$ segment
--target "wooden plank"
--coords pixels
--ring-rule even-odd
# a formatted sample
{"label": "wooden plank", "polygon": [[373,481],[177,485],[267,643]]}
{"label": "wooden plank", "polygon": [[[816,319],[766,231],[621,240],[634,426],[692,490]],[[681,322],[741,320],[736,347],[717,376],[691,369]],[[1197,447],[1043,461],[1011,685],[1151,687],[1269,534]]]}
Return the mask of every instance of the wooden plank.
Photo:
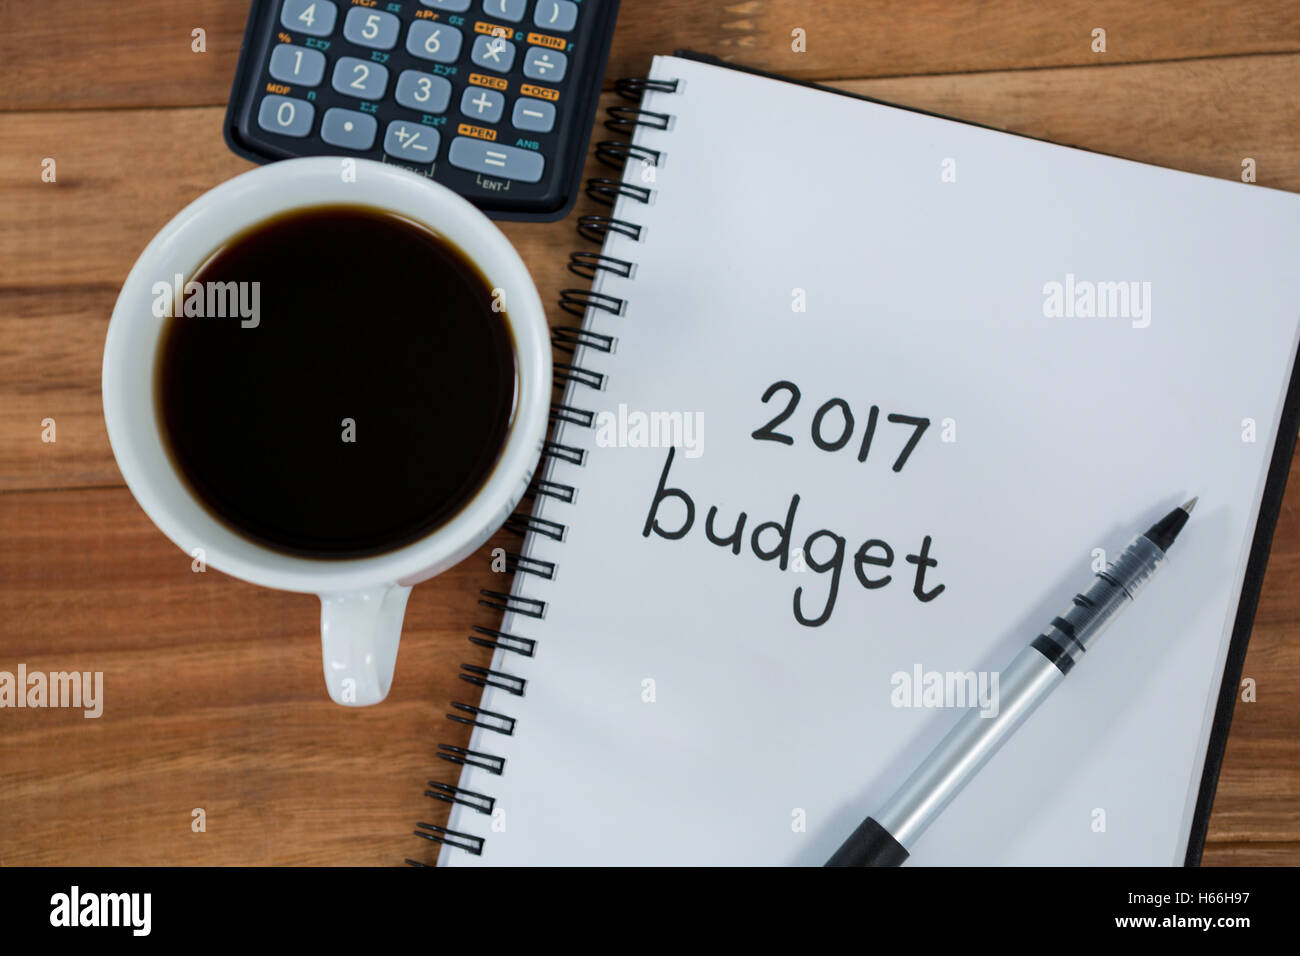
{"label": "wooden plank", "polygon": [[[1242,157],[1256,158],[1260,184],[1300,192],[1300,128],[1293,120],[1300,54],[1128,66],[1101,70],[1079,68],[953,77],[920,77],[841,83],[846,89],[1011,130],[1188,171],[1239,179]],[[221,111],[210,109],[22,113],[0,114],[0,140],[8,144],[0,163],[0,288],[120,283],[140,249],[173,214],[206,189],[252,166],[226,151],[220,133]],[[505,224],[504,228],[533,266],[567,247],[573,233],[553,224]],[[41,160],[48,156],[57,160],[58,183],[41,181]],[[1151,95],[1135,103],[1130,94],[1135,88]],[[140,148],[144,141],[166,144],[166,148]]]}
{"label": "wooden plank", "polygon": [[[104,330],[120,284],[140,251],[166,220],[208,188],[252,166],[227,151],[220,138],[220,109],[0,113],[0,239],[0,490],[119,484],[103,430],[98,390]],[[1300,126],[1291,121],[1300,54],[1110,68],[1026,71],[988,75],[846,82],[846,89],[1107,152],[1212,175],[1237,177],[1243,152],[1257,159],[1260,184],[1300,191]],[[572,321],[555,306],[560,288],[587,285],[565,269],[568,250],[591,246],[572,231],[575,216],[603,209],[584,197],[566,224],[502,224],[528,264],[554,323]],[[57,159],[57,183],[41,182],[40,159],[52,153]],[[59,442],[41,443],[41,421],[49,416],[57,422]],[[1159,94],[1135,106],[1124,91],[1136,88]],[[587,175],[614,174],[591,160]],[[168,143],[167,149],[140,149],[144,140]],[[1210,103],[1215,123],[1202,123]]]}
{"label": "wooden plank", "polygon": [[[1294,639],[1300,624],[1295,590],[1283,591],[1276,580],[1266,581],[1261,610],[1268,608],[1272,614],[1289,613],[1293,618],[1288,624],[1256,625],[1242,676],[1256,680],[1256,701],[1242,702],[1239,694],[1212,815],[1207,844],[1264,843],[1295,841],[1300,828],[1300,709],[1296,709],[1291,689],[1300,678],[1300,652]],[[1296,845],[1296,858],[1300,860],[1300,845]]]}
{"label": "wooden plank", "polygon": [[[759,5],[749,14],[755,29],[747,33],[733,19],[732,34],[717,50],[702,41],[696,48],[755,66],[812,79],[896,76],[1129,63],[1272,52],[1295,52],[1300,42],[1300,8],[1284,2],[1250,3],[1243,7],[1219,0],[1194,5],[1128,2],[1124,0],[1057,0],[1051,3],[1014,0],[955,4],[944,0],[890,0],[874,3],[846,0],[813,4],[787,0]],[[806,53],[793,52],[791,30],[805,26],[808,41]],[[1106,51],[1093,52],[1093,30],[1105,29]],[[756,5],[738,3],[724,8],[737,14]]]}
{"label": "wooden plank", "polygon": [[[103,420],[99,371],[108,319],[118,292],[108,284],[79,287],[0,290],[0,492],[23,488],[65,488],[119,485],[123,482],[114,462]],[[47,441],[45,422],[53,420],[53,442]]]}
{"label": "wooden plank", "polygon": [[[428,844],[410,835],[416,822],[440,811],[423,793],[429,778],[455,782],[456,767],[434,756],[438,742],[466,745],[468,729],[443,719],[449,700],[476,701],[478,690],[456,677],[460,661],[486,665],[488,654],[465,641],[470,623],[490,623],[493,612],[475,605],[479,587],[501,587],[503,576],[490,571],[489,548],[518,542],[504,533],[448,573],[415,589],[409,604],[393,689],[384,705],[355,711],[337,706],[324,693],[316,597],[265,590],[210,571],[194,574],[189,557],[161,536],[123,488],[0,495],[0,648],[0,671],[103,671],[103,714],[96,720],[70,709],[6,710],[0,744],[1,864],[155,865],[164,864],[310,864],[397,865],[405,857],[429,853]],[[191,832],[193,809],[206,810],[206,833]]]}
{"label": "wooden plank", "polygon": [[[978,4],[923,0],[865,3],[860,0],[738,0],[702,4],[694,0],[623,0],[607,77],[642,74],[653,56],[685,46],[757,67],[807,78],[873,77],[1124,63],[1300,50],[1300,8],[1290,0],[1201,0],[1195,5],[1133,3],[1129,0],[1065,0],[1047,5],[1035,0],[987,0]],[[29,110],[81,108],[219,105],[228,98],[248,9],[247,0],[136,0],[131,4],[44,0],[37,15],[21,0],[0,0],[0,63],[6,64],[6,109]],[[1107,52],[1092,52],[1092,30],[1106,29]],[[193,52],[193,30],[204,29],[207,53]],[[805,31],[806,52],[792,50],[794,29]]]}
{"label": "wooden plank", "polygon": [[[104,716],[88,721],[79,711],[6,710],[6,733],[0,736],[0,802],[7,826],[0,828],[0,864],[396,864],[405,856],[432,862],[435,848],[407,835],[417,820],[443,823],[445,807],[421,795],[428,779],[455,782],[455,767],[433,757],[437,742],[465,745],[464,729],[442,718],[451,700],[476,701],[476,689],[456,679],[459,662],[486,663],[486,654],[464,641],[471,622],[491,623],[492,614],[476,605],[477,589],[503,583],[490,569],[489,549],[516,541],[504,534],[447,574],[417,587],[411,598],[393,692],[382,707],[350,712],[331,703],[323,691],[315,598],[256,588],[214,572],[193,573],[189,558],[159,534],[123,489],[0,494],[0,641],[3,669],[103,671]],[[1206,863],[1294,863],[1299,856],[1300,720],[1288,689],[1300,678],[1300,653],[1293,638],[1300,618],[1296,588],[1280,588],[1271,571],[1264,593],[1280,623],[1257,628],[1245,669],[1261,682],[1258,702],[1239,705],[1214,815]],[[195,807],[207,811],[207,833],[189,830]]]}
{"label": "wooden plank", "polygon": [[1255,701],[1243,701],[1240,687],[1203,854],[1204,865],[1296,865],[1300,858],[1300,713],[1293,690],[1300,676],[1300,545],[1300,461],[1294,461],[1276,530],[1242,677],[1253,680]]}
{"label": "wooden plank", "polygon": [[835,83],[853,92],[1063,144],[1206,175],[1240,181],[1244,157],[1256,159],[1258,185],[1300,192],[1300,130],[1295,120],[1295,97],[1300,88],[1300,57],[1285,55],[1201,60],[1090,69],[1085,68]]}
{"label": "wooden plank", "polygon": [[1280,842],[1275,844],[1259,843],[1245,843],[1235,844],[1221,843],[1207,844],[1202,857],[1202,865],[1209,867],[1244,866],[1284,866],[1295,867],[1300,856],[1300,851],[1296,842]]}

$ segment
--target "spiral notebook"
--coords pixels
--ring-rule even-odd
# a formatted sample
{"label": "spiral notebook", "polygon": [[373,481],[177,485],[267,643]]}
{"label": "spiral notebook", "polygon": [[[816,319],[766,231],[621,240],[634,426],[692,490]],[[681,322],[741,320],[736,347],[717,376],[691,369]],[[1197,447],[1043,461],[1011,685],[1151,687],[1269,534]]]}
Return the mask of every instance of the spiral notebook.
{"label": "spiral notebook", "polygon": [[444,865],[585,864],[821,864],[893,790],[970,702],[995,704],[994,675],[1063,607],[1095,567],[1168,509],[1195,493],[1201,502],[1162,574],[913,848],[910,864],[1177,864],[1198,859],[1270,538],[1297,429],[1296,347],[1300,330],[1300,196],[1097,155],[682,55],[656,58],[648,78],[619,84],[637,102],[612,110],[612,125],[632,135],[597,147],[621,172],[591,183],[613,209],[579,224],[594,244],[571,260],[592,287],[563,294],[582,326],[555,332],[572,359],[557,366],[556,424],[530,505],[510,525],[525,534],[510,591],[486,592],[482,602],[505,613],[475,628],[475,639],[496,648],[490,668],[466,668],[482,700],[457,703],[451,718],[474,725],[468,747],[441,746],[461,777],[429,792],[452,806],[445,826],[421,824]]}

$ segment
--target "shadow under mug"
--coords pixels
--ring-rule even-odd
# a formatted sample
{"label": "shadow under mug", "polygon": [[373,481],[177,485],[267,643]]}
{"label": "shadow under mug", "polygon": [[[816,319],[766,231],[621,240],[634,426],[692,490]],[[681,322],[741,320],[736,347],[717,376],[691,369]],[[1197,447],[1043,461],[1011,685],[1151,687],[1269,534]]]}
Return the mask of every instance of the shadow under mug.
{"label": "shadow under mug", "polygon": [[[383,700],[391,684],[403,617],[411,586],[438,574],[477,550],[514,510],[533,475],[547,427],[552,371],[548,324],[540,298],[523,261],[501,231],[475,207],[445,187],[413,173],[369,160],[303,157],[256,168],[212,189],[176,215],[146,247],[127,277],[108,327],[102,373],[103,408],[110,444],[127,485],[152,522],[188,555],[201,548],[207,565],[248,582],[272,588],[318,594],[322,603],[321,628],[325,676],[331,698],[340,705],[367,706]],[[189,278],[224,242],[263,221],[292,210],[337,204],[357,205],[393,212],[421,223],[460,248],[494,287],[504,289],[517,361],[515,413],[497,463],[478,492],[453,518],[418,541],[379,555],[353,559],[317,559],[288,555],[254,543],[217,520],[195,497],[170,460],[156,412],[154,386],[159,339],[166,321],[153,316],[154,284]]]}

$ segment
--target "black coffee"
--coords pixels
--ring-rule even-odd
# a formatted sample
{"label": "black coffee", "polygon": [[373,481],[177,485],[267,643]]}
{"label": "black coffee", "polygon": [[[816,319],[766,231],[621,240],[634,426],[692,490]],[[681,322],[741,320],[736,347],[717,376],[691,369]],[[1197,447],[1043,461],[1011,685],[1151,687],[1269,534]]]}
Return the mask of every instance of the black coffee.
{"label": "black coffee", "polygon": [[169,311],[159,348],[155,394],[159,420],[175,464],[198,498],[219,518],[244,536],[283,552],[323,558],[359,557],[388,551],[418,539],[448,521],[476,494],[497,462],[513,417],[516,389],[515,349],[503,303],[477,268],[454,246],[422,226],[387,212],[360,207],[332,206],[294,212],[263,223],[225,244],[192,278]]}

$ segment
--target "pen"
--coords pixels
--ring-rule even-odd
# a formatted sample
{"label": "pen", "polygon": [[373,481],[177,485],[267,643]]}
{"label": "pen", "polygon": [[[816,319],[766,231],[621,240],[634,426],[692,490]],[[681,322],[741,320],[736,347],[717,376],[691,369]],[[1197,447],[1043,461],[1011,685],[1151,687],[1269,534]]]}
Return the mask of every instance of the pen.
{"label": "pen", "polygon": [[1000,676],[1000,704],[996,716],[984,717],[978,707],[971,708],[873,818],[868,816],[825,864],[829,866],[895,866],[903,864],[920,835],[1032,712],[1064,678],[1094,640],[1166,562],[1166,552],[1184,526],[1198,499],[1194,497],[1133,539],[1116,560],[1097,573],[1089,589],[1074,596],[1071,605],[1013,659]]}

